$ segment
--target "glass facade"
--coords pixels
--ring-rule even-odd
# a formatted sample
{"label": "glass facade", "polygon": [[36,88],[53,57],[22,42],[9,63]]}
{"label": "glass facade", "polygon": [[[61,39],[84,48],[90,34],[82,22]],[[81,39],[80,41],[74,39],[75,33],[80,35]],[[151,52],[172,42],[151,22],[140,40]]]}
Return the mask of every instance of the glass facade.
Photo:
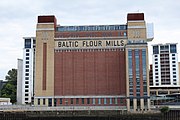
{"label": "glass facade", "polygon": [[[147,67],[147,61],[146,63],[147,57],[146,48],[142,48],[144,49],[129,49],[128,52],[128,62],[129,84],[129,89],[130,109],[134,109],[133,100],[136,99],[137,101],[137,109],[141,109],[140,99],[147,99]],[[143,95],[142,93],[143,91]]]}
{"label": "glass facade", "polygon": [[159,47],[157,46],[153,46],[153,54],[159,54]]}
{"label": "glass facade", "polygon": [[95,25],[91,26],[92,25],[88,26],[61,26],[57,27],[57,31],[61,32],[70,31],[68,32],[73,31],[71,32],[76,31],[104,31],[111,30],[109,31],[116,30],[127,30],[127,25]]}
{"label": "glass facade", "polygon": [[170,53],[177,53],[176,46],[176,44],[171,44],[170,47]]}
{"label": "glass facade", "polygon": [[31,39],[25,39],[25,48],[31,48]]}
{"label": "glass facade", "polygon": [[133,96],[133,78],[132,65],[132,50],[130,50],[132,49],[128,50],[128,63],[129,67],[128,65],[129,79],[129,96]]}

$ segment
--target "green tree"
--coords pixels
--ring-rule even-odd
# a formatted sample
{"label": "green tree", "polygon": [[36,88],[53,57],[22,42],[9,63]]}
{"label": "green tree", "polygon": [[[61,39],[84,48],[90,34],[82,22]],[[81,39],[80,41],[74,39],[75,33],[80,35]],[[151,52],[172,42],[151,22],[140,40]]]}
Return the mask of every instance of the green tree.
{"label": "green tree", "polygon": [[1,91],[1,97],[10,98],[12,103],[15,103],[16,102],[16,98],[17,84],[17,69],[11,69],[13,70],[9,70],[5,78],[8,82],[4,85]]}

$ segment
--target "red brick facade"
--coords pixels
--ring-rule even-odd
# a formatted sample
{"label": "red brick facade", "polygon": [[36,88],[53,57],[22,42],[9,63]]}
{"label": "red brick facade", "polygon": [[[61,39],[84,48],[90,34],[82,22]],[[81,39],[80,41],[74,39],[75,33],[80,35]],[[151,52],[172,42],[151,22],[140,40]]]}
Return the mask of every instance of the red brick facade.
{"label": "red brick facade", "polygon": [[98,50],[86,50],[56,51],[55,54],[55,77],[54,86],[55,96],[63,96],[70,95],[74,96],[79,95],[87,96],[106,95],[124,95],[124,97],[126,92],[125,85],[126,81],[125,72],[125,51],[121,51],[120,49],[112,49],[114,50],[108,49],[100,49]]}

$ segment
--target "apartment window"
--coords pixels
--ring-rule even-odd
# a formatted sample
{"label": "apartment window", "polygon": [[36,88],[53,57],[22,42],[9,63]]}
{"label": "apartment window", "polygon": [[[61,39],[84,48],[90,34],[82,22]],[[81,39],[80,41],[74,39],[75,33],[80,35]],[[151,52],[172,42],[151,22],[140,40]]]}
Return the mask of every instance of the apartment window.
{"label": "apartment window", "polygon": [[172,53],[176,53],[177,52],[176,49],[176,44],[172,44],[174,45],[170,45],[170,52]]}
{"label": "apartment window", "polygon": [[157,55],[154,56],[157,57]]}
{"label": "apartment window", "polygon": [[158,62],[155,62],[155,64],[158,64]]}
{"label": "apartment window", "polygon": [[175,85],[177,85],[177,83],[172,83]]}
{"label": "apartment window", "polygon": [[29,56],[29,53],[26,53],[26,56]]}
{"label": "apartment window", "polygon": [[26,60],[29,60],[29,57],[26,57]]}
{"label": "apartment window", "polygon": [[98,104],[101,104],[101,98],[98,98]]}
{"label": "apartment window", "polygon": [[84,104],[84,98],[80,99],[82,100],[82,104]]}
{"label": "apartment window", "polygon": [[26,65],[26,68],[29,68],[29,65]]}
{"label": "apartment window", "polygon": [[26,52],[29,52],[29,49],[26,49]]}
{"label": "apartment window", "polygon": [[29,80],[29,77],[25,77],[25,80]]}
{"label": "apartment window", "polygon": [[27,72],[29,72],[29,69],[24,70]]}
{"label": "apartment window", "polygon": [[96,102],[96,99],[94,97],[93,99],[93,104],[97,103]]}
{"label": "apartment window", "polygon": [[158,73],[155,73],[155,75],[158,75]]}
{"label": "apartment window", "polygon": [[155,71],[158,71],[158,69],[155,69]]}
{"label": "apartment window", "polygon": [[157,78],[158,78],[158,76],[154,77]]}
{"label": "apartment window", "polygon": [[158,66],[155,66],[155,68],[158,68]]}
{"label": "apartment window", "polygon": [[173,67],[176,67],[176,65],[173,65]]}
{"label": "apartment window", "polygon": [[174,61],[172,61],[172,63],[177,63]]}
{"label": "apartment window", "polygon": [[173,72],[173,74],[176,74],[176,72]]}
{"label": "apartment window", "polygon": [[31,39],[25,39],[25,48],[31,48]]}
{"label": "apartment window", "polygon": [[176,79],[173,79],[174,82],[176,82]]}
{"label": "apartment window", "polygon": [[25,90],[25,92],[29,92],[29,90]]}
{"label": "apartment window", "polygon": [[176,75],[173,75],[173,78],[176,78]]}
{"label": "apartment window", "polygon": [[28,94],[25,94],[25,96],[28,96]]}
{"label": "apartment window", "polygon": [[176,68],[173,68],[173,70],[176,70]]}
{"label": "apartment window", "polygon": [[25,73],[25,76],[29,76],[29,73]]}
{"label": "apartment window", "polygon": [[25,98],[25,101],[28,101],[28,98]]}
{"label": "apartment window", "polygon": [[153,54],[159,54],[159,47],[157,46],[153,46]]}
{"label": "apartment window", "polygon": [[156,85],[159,85],[159,83],[156,83]]}
{"label": "apartment window", "polygon": [[76,98],[76,104],[79,104],[79,98]]}
{"label": "apartment window", "polygon": [[25,84],[29,84],[29,82],[27,81],[25,81]]}
{"label": "apartment window", "polygon": [[29,88],[29,86],[27,85],[25,85],[25,88]]}
{"label": "apartment window", "polygon": [[26,61],[26,64],[29,64],[29,61]]}
{"label": "apartment window", "polygon": [[175,57],[173,57],[172,60],[175,60]]}
{"label": "apartment window", "polygon": [[156,61],[158,61],[157,57],[155,60]]}
{"label": "apartment window", "polygon": [[172,54],[172,56],[175,56],[175,54]]}

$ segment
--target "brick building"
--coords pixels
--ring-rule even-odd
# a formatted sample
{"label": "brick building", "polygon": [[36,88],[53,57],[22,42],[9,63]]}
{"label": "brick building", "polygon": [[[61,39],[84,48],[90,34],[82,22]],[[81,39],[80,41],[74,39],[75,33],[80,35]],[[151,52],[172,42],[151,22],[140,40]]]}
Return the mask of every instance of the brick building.
{"label": "brick building", "polygon": [[93,107],[98,109],[98,107],[104,107],[104,109],[121,109],[131,111],[149,110],[149,85],[148,62],[148,55],[147,42],[152,40],[153,38],[152,24],[146,24],[145,22],[143,13],[131,13],[127,15],[127,23],[118,25],[96,25],[74,26],[62,26],[57,24],[55,16],[38,16],[38,19],[36,33],[35,72],[34,89],[34,104],[37,106],[76,106]]}

